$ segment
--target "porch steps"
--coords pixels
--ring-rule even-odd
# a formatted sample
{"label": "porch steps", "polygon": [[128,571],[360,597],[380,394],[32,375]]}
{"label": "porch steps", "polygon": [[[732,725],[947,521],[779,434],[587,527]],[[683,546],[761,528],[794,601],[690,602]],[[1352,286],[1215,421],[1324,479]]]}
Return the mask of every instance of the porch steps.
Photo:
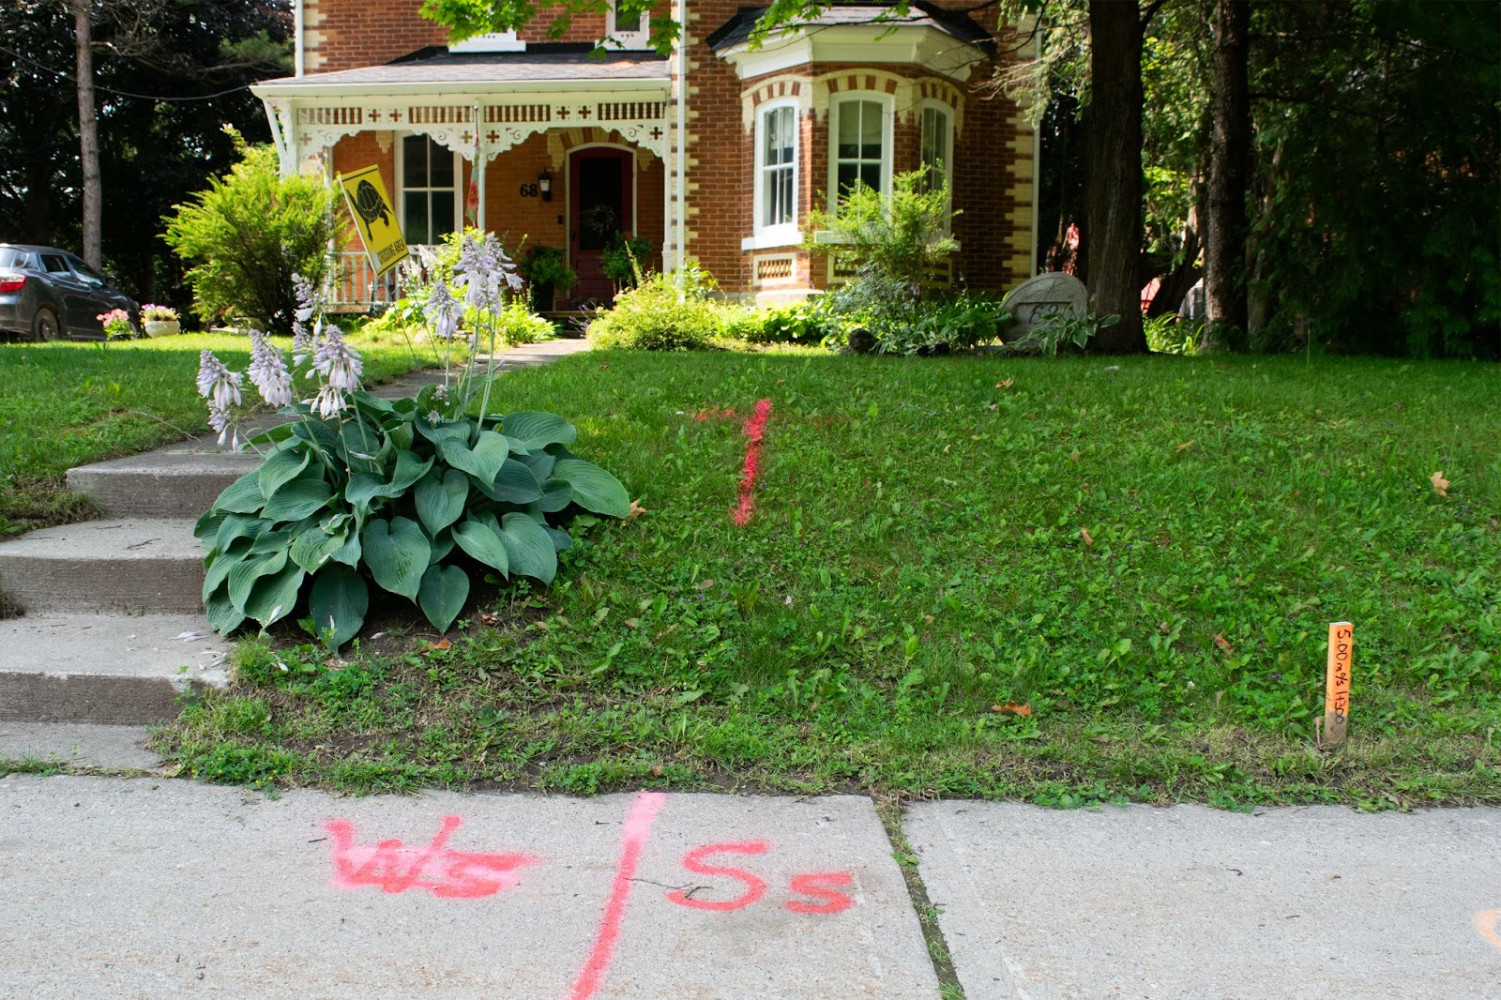
{"label": "porch steps", "polygon": [[[0,606],[18,608],[24,616],[0,620],[0,722],[8,724],[79,724],[140,725],[168,720],[178,713],[182,696],[229,684],[226,660],[234,644],[214,634],[202,612],[203,550],[192,534],[193,523],[225,486],[260,464],[257,455],[229,453],[210,437],[69,470],[68,486],[90,496],[106,518],[45,529],[0,543]],[[516,349],[497,356],[501,370],[540,365],[588,348],[582,340],[558,340]],[[375,388],[388,399],[414,394],[436,376],[420,371]]]}

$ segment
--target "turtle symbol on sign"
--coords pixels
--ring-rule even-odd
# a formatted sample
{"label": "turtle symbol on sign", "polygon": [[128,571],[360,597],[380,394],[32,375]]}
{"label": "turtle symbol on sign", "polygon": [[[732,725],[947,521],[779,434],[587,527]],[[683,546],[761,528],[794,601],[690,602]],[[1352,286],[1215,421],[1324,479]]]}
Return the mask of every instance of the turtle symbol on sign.
{"label": "turtle symbol on sign", "polygon": [[356,209],[367,225],[374,222],[378,218],[386,225],[390,224],[389,213],[384,200],[376,189],[369,181],[361,180],[356,187],[354,202]]}

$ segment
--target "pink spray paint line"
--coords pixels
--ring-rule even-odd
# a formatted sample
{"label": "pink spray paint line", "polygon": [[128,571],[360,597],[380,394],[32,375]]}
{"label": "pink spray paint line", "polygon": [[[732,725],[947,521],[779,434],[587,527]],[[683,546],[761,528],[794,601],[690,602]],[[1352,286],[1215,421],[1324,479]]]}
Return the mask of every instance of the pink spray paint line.
{"label": "pink spray paint line", "polygon": [[353,825],[345,820],[332,820],[324,825],[333,840],[332,858],[335,870],[332,885],[350,890],[377,886],[384,892],[397,895],[410,889],[424,890],[439,898],[473,899],[491,896],[520,882],[516,869],[541,861],[536,857],[518,853],[477,853],[446,849],[446,842],[461,822],[460,816],[445,816],[435,838],[426,846],[407,846],[397,839],[385,840],[376,845],[355,844]]}
{"label": "pink spray paint line", "polygon": [[755,505],[754,486],[760,470],[760,459],[765,429],[772,409],[771,399],[763,399],[757,402],[753,415],[746,422],[743,429],[748,441],[739,488],[739,502],[732,514],[734,525],[743,527],[748,524],[754,513]]}
{"label": "pink spray paint line", "polygon": [[636,798],[622,828],[622,852],[611,892],[592,951],[570,994],[570,1000],[588,1000],[595,995],[611,962],[642,850],[649,838],[654,819],[666,801],[666,794],[658,792],[641,792]]}

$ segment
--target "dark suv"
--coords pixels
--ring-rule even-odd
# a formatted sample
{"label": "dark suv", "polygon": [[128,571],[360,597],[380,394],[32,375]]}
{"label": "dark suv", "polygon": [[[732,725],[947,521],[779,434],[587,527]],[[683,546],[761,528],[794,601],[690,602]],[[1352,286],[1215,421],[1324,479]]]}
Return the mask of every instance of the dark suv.
{"label": "dark suv", "polygon": [[103,339],[104,331],[98,316],[115,309],[125,309],[134,324],[139,325],[139,308],[136,302],[113,286],[109,280],[72,254],[57,248],[0,243],[0,331],[26,336],[38,341],[51,341],[63,335],[91,339]]}

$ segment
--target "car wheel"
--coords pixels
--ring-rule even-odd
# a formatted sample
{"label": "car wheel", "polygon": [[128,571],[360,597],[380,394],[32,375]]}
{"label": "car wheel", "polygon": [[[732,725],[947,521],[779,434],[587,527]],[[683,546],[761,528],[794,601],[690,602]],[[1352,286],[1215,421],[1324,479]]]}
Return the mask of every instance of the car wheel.
{"label": "car wheel", "polygon": [[33,339],[38,342],[50,342],[58,339],[60,332],[60,325],[56,313],[49,307],[39,307],[33,322]]}

